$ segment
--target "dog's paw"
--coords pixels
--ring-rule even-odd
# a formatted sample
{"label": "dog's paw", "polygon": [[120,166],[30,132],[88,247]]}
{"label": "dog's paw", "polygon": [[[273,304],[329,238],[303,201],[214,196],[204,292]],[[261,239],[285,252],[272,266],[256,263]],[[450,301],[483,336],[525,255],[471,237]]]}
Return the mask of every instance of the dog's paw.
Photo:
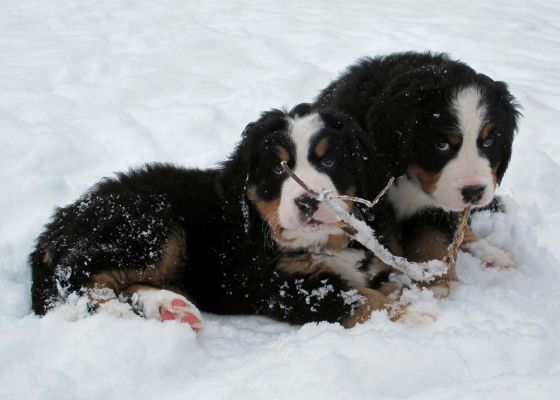
{"label": "dog's paw", "polygon": [[201,331],[202,327],[202,319],[200,311],[189,301],[183,296],[167,290],[142,290],[134,293],[131,300],[136,309],[146,318],[151,319],[157,319],[161,321],[168,321],[172,320],[189,324],[192,329],[197,333]]}
{"label": "dog's paw", "polygon": [[479,241],[469,244],[468,251],[473,255],[481,260],[485,267],[492,268],[492,267],[505,269],[515,267],[515,262],[511,255],[502,249],[492,245],[485,240],[479,240]]}
{"label": "dog's paw", "polygon": [[433,294],[434,298],[439,299],[443,299],[449,297],[449,296],[453,289],[455,289],[457,285],[457,281],[440,279],[426,286],[426,288],[430,290]]}
{"label": "dog's paw", "polygon": [[434,295],[433,291],[425,288],[421,289],[417,287],[412,287],[404,291],[399,302],[399,306],[402,310],[402,314],[399,320],[401,322],[408,326],[419,327],[427,325],[437,320],[441,312],[441,307],[437,299]]}
{"label": "dog's paw", "polygon": [[121,301],[117,299],[111,299],[106,301],[99,304],[94,312],[98,314],[103,314],[112,316],[116,318],[127,319],[138,318],[137,314],[133,310],[129,304]]}
{"label": "dog's paw", "polygon": [[440,314],[440,309],[432,304],[428,305],[420,304],[410,304],[410,305],[403,307],[402,315],[399,321],[407,326],[414,327],[422,327],[430,324],[436,322]]}

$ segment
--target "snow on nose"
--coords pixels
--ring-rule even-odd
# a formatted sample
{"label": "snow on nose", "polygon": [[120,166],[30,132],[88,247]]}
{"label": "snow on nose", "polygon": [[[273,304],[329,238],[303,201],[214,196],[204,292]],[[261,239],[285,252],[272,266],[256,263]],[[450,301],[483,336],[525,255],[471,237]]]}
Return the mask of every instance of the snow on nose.
{"label": "snow on nose", "polygon": [[304,195],[297,197],[294,201],[299,211],[301,217],[306,219],[312,216],[317,210],[319,205],[319,201],[312,197],[308,195]]}

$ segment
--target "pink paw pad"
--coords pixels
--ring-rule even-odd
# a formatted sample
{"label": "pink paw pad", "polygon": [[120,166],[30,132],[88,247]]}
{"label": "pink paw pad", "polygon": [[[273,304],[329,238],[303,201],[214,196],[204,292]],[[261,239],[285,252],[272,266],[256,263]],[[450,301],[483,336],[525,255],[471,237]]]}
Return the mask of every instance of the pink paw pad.
{"label": "pink paw pad", "polygon": [[188,304],[184,301],[180,299],[175,299],[171,301],[171,307],[160,307],[160,321],[176,320],[180,322],[189,324],[192,330],[196,333],[200,332],[201,328],[201,322],[197,315],[190,310]]}
{"label": "pink paw pad", "polygon": [[491,261],[485,261],[484,263],[484,267],[489,269],[508,270],[512,267],[505,265],[504,266],[498,265]]}

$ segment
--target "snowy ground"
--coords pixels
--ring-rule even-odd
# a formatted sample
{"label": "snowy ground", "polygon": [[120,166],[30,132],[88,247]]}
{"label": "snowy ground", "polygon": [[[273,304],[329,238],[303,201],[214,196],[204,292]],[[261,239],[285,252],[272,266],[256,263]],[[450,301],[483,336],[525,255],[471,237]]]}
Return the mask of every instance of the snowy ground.
{"label": "snowy ground", "polygon": [[[313,399],[557,399],[560,388],[560,135],[560,6],[555,0],[495,1],[393,1],[301,0],[290,5],[282,1],[63,0],[0,0],[0,399],[263,399],[290,398]],[[522,204],[516,216],[483,216],[475,221],[478,233],[511,250],[519,266],[511,271],[484,270],[472,257],[463,255],[458,266],[463,283],[449,299],[436,301],[424,295],[416,307],[437,318],[391,324],[382,313],[351,331],[327,324],[293,327],[256,317],[218,317],[206,314],[206,330],[198,337],[181,324],[114,319],[100,315],[69,323],[55,316],[40,319],[30,314],[26,257],[55,204],[67,204],[101,177],[147,161],[171,161],[191,166],[212,166],[231,150],[244,126],[263,110],[309,100],[347,65],[361,56],[411,49],[448,51],[491,76],[508,82],[524,109],[524,118],[502,190]]]}

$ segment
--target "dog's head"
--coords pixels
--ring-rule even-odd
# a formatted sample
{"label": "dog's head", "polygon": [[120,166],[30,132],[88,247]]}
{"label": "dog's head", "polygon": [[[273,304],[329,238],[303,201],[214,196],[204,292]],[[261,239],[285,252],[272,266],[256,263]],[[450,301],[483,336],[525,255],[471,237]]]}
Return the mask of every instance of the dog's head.
{"label": "dog's head", "polygon": [[[248,125],[243,134],[242,140],[229,162],[224,166],[228,170],[234,169],[245,179],[241,191],[261,219],[268,225],[272,238],[283,247],[294,248],[324,247],[331,243],[340,241],[344,236],[334,216],[319,202],[311,196],[283,170],[281,162],[286,161],[288,165],[309,187],[318,192],[329,190],[335,195],[369,195],[365,190],[372,186],[366,184],[371,169],[365,133],[347,117],[324,111],[316,112],[308,104],[300,104],[289,112],[275,110],[264,113],[259,120]],[[336,201],[348,211],[352,206],[341,200]]]}
{"label": "dog's head", "polygon": [[373,136],[374,146],[377,152],[383,154],[397,176],[405,174],[418,187],[434,206],[458,212],[469,205],[477,207],[485,206],[492,200],[496,186],[500,183],[510,159],[512,143],[517,126],[519,111],[514,99],[503,82],[496,82],[484,75],[478,74],[462,63],[443,58],[444,62],[410,69],[397,76],[388,84],[389,88],[372,106],[367,118],[368,130]]}

